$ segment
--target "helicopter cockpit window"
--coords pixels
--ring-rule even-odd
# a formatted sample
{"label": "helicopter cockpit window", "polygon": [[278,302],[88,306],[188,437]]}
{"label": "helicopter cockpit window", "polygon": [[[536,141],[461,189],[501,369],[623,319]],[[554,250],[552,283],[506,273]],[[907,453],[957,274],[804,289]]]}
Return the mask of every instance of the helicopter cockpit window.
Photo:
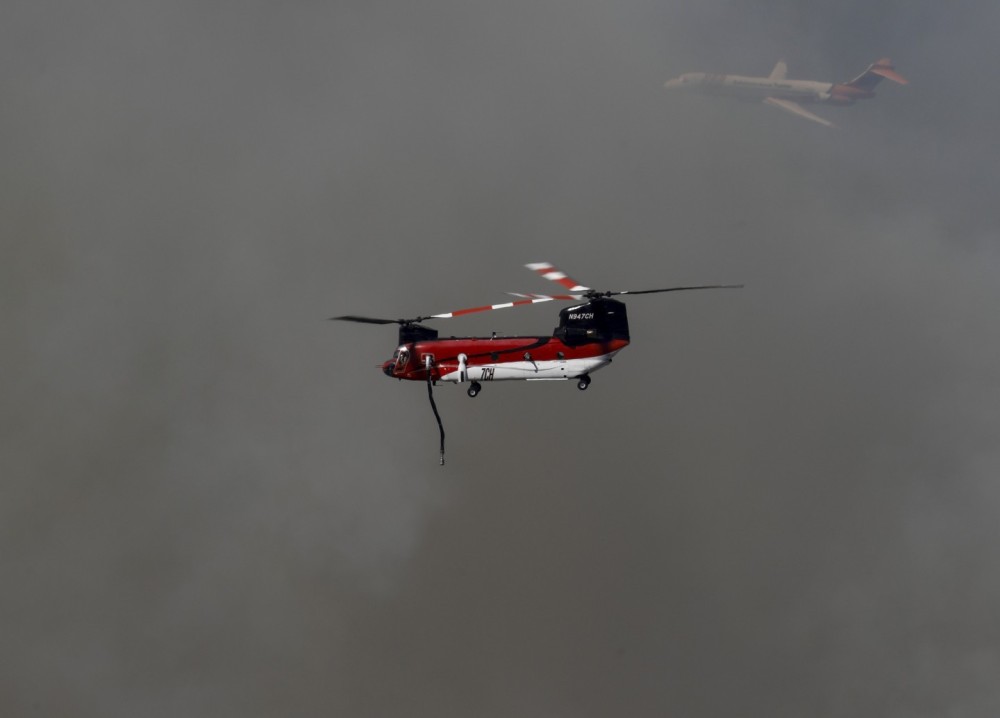
{"label": "helicopter cockpit window", "polygon": [[396,353],[396,369],[401,371],[405,367],[408,361],[409,355],[408,349],[404,348],[399,348]]}

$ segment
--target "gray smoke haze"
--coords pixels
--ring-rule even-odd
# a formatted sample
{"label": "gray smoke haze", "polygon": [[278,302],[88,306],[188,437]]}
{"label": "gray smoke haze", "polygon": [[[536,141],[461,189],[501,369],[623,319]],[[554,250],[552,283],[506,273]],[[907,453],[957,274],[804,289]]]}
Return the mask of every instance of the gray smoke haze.
{"label": "gray smoke haze", "polygon": [[[989,2],[503,2],[62,2],[8,2],[0,28],[3,403],[0,415],[0,617],[0,711],[3,715],[148,716],[831,716],[991,718],[1000,714],[1000,373],[997,125],[1000,6]],[[548,291],[522,263],[547,259],[593,287],[638,289],[687,283],[745,282],[747,289],[630,299],[633,343],[585,394],[569,384],[490,384],[475,402],[450,385],[435,394],[448,432],[448,466],[436,466],[436,431],[423,386],[388,382],[374,367],[393,351],[395,329],[329,324],[334,313],[408,316],[503,300],[503,291]],[[688,70],[764,75],[783,57],[793,78],[847,80],[884,55],[912,82],[854,107],[817,109],[840,126],[833,131],[763,106],[665,94],[662,82]],[[546,333],[557,323],[552,305],[456,320],[445,333]]]}

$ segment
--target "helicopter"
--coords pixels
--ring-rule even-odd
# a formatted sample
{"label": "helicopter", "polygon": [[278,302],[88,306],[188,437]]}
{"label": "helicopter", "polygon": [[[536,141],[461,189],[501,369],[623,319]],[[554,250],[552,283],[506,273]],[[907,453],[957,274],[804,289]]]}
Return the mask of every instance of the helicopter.
{"label": "helicopter", "polygon": [[[444,465],[444,431],[433,397],[432,387],[439,382],[467,384],[467,395],[474,398],[482,392],[482,382],[518,380],[537,381],[575,380],[579,390],[586,390],[591,384],[591,374],[609,365],[615,356],[631,342],[626,304],[611,297],[695,290],[742,288],[743,285],[701,285],[642,290],[600,291],[580,284],[548,262],[537,262],[524,266],[569,291],[564,294],[512,294],[514,301],[404,319],[389,319],[352,315],[336,316],[332,320],[381,325],[399,324],[397,347],[391,358],[380,365],[383,374],[394,379],[426,382],[430,401],[441,432],[440,464]],[[438,330],[420,324],[428,320],[460,317],[475,313],[535,304],[550,301],[571,301],[579,303],[559,311],[559,324],[550,336],[474,337],[439,337]]]}

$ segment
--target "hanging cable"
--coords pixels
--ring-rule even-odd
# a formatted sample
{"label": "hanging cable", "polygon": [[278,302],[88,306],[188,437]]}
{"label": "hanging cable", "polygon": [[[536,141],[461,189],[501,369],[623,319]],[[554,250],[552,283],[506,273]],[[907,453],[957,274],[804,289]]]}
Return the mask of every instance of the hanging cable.
{"label": "hanging cable", "polygon": [[445,434],[442,423],[433,395],[433,388],[430,357],[426,358],[428,397],[439,428],[440,436],[440,460],[439,464],[443,466],[445,463]]}

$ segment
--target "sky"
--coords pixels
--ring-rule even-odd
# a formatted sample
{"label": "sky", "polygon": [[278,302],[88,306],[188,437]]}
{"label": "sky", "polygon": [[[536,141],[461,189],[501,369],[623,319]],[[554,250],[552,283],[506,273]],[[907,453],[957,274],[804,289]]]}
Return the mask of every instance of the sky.
{"label": "sky", "polygon": [[[0,22],[0,150],[2,400],[0,404],[0,711],[5,715],[148,716],[645,716],[994,717],[1000,710],[1000,414],[1000,213],[995,198],[1000,95],[991,89],[1000,11],[995,3],[753,1],[329,2],[103,2],[85,5],[14,0]],[[572,383],[495,383],[471,401],[461,387],[439,385],[435,395],[447,431],[448,465],[437,466],[437,432],[423,385],[388,381],[376,367],[394,351],[396,328],[328,323],[330,315],[415,316],[504,301],[504,292],[552,290],[523,264],[549,260],[586,285],[611,290],[742,282],[745,290],[641,296],[628,300],[633,343],[581,393]],[[848,80],[885,56],[911,84],[881,83],[875,100],[815,110],[839,126],[829,129],[765,106],[663,92],[665,80],[692,71],[765,75],[783,58],[793,79]],[[445,334],[547,334],[559,308],[544,305],[453,320]]]}

